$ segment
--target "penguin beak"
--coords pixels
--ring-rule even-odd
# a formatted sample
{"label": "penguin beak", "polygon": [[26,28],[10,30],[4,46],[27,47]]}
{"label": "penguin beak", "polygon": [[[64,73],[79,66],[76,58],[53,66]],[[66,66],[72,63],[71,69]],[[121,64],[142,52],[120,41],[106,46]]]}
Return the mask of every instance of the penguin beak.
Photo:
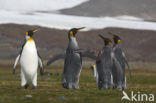
{"label": "penguin beak", "polygon": [[97,35],[102,38],[104,41],[104,37],[100,34]]}
{"label": "penguin beak", "polygon": [[81,31],[79,30],[86,28],[84,27],[80,27],[82,28],[78,28],[77,31]]}
{"label": "penguin beak", "polygon": [[35,33],[39,30],[35,29],[37,30],[33,30],[33,33]]}

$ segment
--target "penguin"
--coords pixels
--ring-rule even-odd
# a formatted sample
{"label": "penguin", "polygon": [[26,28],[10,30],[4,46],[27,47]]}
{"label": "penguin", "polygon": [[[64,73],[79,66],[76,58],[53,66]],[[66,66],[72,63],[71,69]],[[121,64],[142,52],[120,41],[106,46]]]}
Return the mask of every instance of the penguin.
{"label": "penguin", "polygon": [[[115,56],[117,60],[120,64],[123,74],[123,75],[120,81],[122,82],[122,89],[124,89],[122,90],[127,89],[126,82],[126,76],[125,71],[126,65],[127,65],[130,76],[131,79],[131,73],[129,65],[126,58],[125,54],[120,47],[121,40],[120,37],[116,35],[109,32],[110,35],[111,33],[112,37],[112,38],[114,42],[113,51]],[[118,73],[116,72],[118,72],[116,68],[117,68],[114,64],[112,70],[113,71],[113,75],[114,83],[115,83],[117,76],[118,78]]]}
{"label": "penguin", "polygon": [[91,65],[90,69],[92,69],[93,73],[93,77],[96,78],[97,76],[97,71],[96,64],[92,65]]}
{"label": "penguin", "polygon": [[39,30],[30,30],[26,32],[25,38],[25,42],[22,47],[22,48],[19,53],[15,60],[15,62],[13,68],[13,74],[15,74],[15,69],[18,62],[19,61],[20,61],[21,69],[21,86],[23,89],[27,89],[31,83],[33,85],[33,89],[37,89],[37,73],[38,63],[40,67],[40,74],[43,75],[44,71],[44,70],[41,58],[38,53],[38,51],[37,51],[35,42],[32,36]]}
{"label": "penguin", "polygon": [[96,80],[97,85],[98,83],[98,76],[96,64],[93,65],[89,68],[92,69],[93,73],[93,76]]}
{"label": "penguin", "polygon": [[112,54],[112,41],[108,38],[106,38],[99,34],[99,37],[102,38],[103,42],[104,40],[104,46],[100,52],[99,52],[96,62],[97,71],[98,75],[98,82],[97,80],[98,85],[98,89],[103,89],[101,88],[107,89],[112,88],[113,83],[112,82],[112,59],[113,61]]}
{"label": "penguin", "polygon": [[49,65],[53,62],[59,59],[64,58],[64,70],[62,76],[62,86],[67,89],[79,89],[79,78],[82,66],[82,57],[79,53],[75,53],[74,50],[79,49],[79,47],[76,39],[76,35],[80,30],[86,28],[84,27],[80,28],[72,28],[68,33],[68,37],[69,41],[68,46],[66,50],[66,52],[59,54],[52,58],[47,62],[47,65]]}
{"label": "penguin", "polygon": [[102,50],[96,51],[94,49],[94,51],[83,49],[79,49],[74,51],[77,53],[88,55],[90,55],[90,57],[95,57],[93,58],[96,62],[96,66],[94,67],[93,68],[97,67],[96,68],[96,78],[97,86],[99,90],[103,88],[106,89],[112,88],[113,83],[112,76],[112,69],[113,59],[112,55],[113,57],[112,52],[112,41],[108,38],[104,38],[103,36],[99,34],[99,37],[102,38],[103,42],[104,40],[104,48],[103,46]]}
{"label": "penguin", "polygon": [[84,27],[80,28],[74,28],[70,30],[69,29],[68,36],[69,42],[67,50],[66,48],[66,53],[64,65],[64,69],[62,77],[62,84],[64,88],[75,89],[79,89],[79,78],[82,67],[82,56],[78,53],[74,53],[74,50],[79,49],[78,42],[77,44],[76,36],[77,32],[81,30],[82,29],[84,29]]}

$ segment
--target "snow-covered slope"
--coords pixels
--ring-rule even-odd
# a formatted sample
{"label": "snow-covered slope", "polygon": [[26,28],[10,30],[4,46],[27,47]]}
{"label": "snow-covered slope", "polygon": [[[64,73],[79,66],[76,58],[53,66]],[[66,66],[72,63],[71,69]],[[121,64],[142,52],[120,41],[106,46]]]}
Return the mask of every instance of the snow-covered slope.
{"label": "snow-covered slope", "polygon": [[[51,11],[55,11],[64,8],[69,8],[85,2],[89,0],[0,0],[0,24],[12,23],[19,24],[37,25],[47,27],[59,29],[69,29],[73,27],[86,27],[86,30],[95,29],[100,29],[108,27],[117,27],[135,29],[152,30],[156,30],[156,23],[152,22],[146,22],[139,18],[123,15],[125,16],[111,17],[92,17],[74,16],[59,14],[54,13],[56,12],[48,12]],[[40,11],[45,11],[43,12],[38,12]]]}

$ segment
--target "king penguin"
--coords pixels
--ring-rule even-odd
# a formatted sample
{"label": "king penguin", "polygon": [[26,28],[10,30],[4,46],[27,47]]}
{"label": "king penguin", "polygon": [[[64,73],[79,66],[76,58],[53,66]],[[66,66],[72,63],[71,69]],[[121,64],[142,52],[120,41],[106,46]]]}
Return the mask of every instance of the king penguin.
{"label": "king penguin", "polygon": [[82,29],[84,29],[84,27],[81,28],[72,28],[68,33],[68,37],[69,41],[68,46],[66,50],[66,52],[59,54],[50,59],[47,63],[47,65],[49,65],[53,62],[59,59],[60,59],[64,58],[65,62],[64,60],[64,70],[62,76],[62,85],[64,88],[71,89],[79,89],[79,78],[82,66],[82,55],[78,53],[76,53],[73,51],[79,49],[79,48],[76,38],[76,34]]}
{"label": "king penguin", "polygon": [[40,67],[40,72],[41,74],[45,73],[42,71],[44,71],[42,61],[37,51],[35,42],[32,36],[34,36],[32,35],[38,31],[36,30],[28,30],[30,31],[26,32],[25,39],[25,43],[24,43],[20,52],[16,58],[13,69],[13,73],[15,73],[15,68],[19,60],[20,60],[21,70],[21,86],[23,89],[27,89],[30,84],[34,85],[33,86],[33,89],[36,89],[37,87],[37,73],[38,63]]}
{"label": "king penguin", "polygon": [[[131,77],[131,73],[128,63],[126,59],[125,54],[120,47],[120,43],[121,41],[120,37],[114,34],[110,33],[108,34],[111,34],[114,42],[113,51],[115,56],[117,60],[120,64],[123,74],[123,75],[120,81],[122,82],[122,88],[123,90],[127,88],[126,84],[126,80],[125,69],[125,67],[126,69],[125,64],[127,64],[129,73],[130,73],[130,77]],[[113,72],[113,79],[115,83],[117,77],[119,76],[117,72],[118,72],[116,68],[118,67],[114,65],[113,66],[113,70],[112,68]]]}
{"label": "king penguin", "polygon": [[108,38],[106,38],[99,34],[99,37],[102,38],[103,42],[104,40],[104,45],[103,49],[99,52],[96,62],[97,71],[98,75],[98,82],[97,80],[98,85],[98,89],[103,89],[101,88],[107,89],[112,88],[113,83],[112,78],[112,59],[113,61],[112,54],[112,41]]}

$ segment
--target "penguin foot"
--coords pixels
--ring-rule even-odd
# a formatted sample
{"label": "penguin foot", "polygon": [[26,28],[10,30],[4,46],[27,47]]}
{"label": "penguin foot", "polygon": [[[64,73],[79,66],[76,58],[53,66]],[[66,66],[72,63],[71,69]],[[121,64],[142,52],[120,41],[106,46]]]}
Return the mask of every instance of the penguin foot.
{"label": "penguin foot", "polygon": [[29,86],[29,84],[24,84],[26,85],[20,87],[23,89],[27,89]]}
{"label": "penguin foot", "polygon": [[69,89],[68,88],[68,84],[66,83],[62,83],[63,88]]}
{"label": "penguin foot", "polygon": [[98,84],[98,89],[101,90],[102,88],[102,81],[99,81]]}
{"label": "penguin foot", "polygon": [[37,86],[33,86],[33,88],[31,89],[36,90],[37,88]]}
{"label": "penguin foot", "polygon": [[102,84],[100,82],[98,85],[98,89],[101,90],[102,88]]}
{"label": "penguin foot", "polygon": [[120,91],[123,89],[121,88],[123,87],[119,86],[116,88]]}

